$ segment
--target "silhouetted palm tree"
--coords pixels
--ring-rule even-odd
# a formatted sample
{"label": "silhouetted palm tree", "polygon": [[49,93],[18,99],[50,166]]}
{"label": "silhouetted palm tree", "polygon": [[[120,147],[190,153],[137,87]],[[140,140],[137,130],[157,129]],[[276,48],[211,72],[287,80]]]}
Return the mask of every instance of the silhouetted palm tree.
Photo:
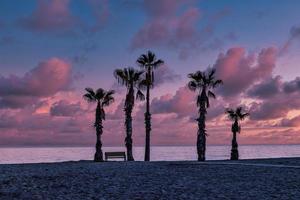
{"label": "silhouetted palm tree", "polygon": [[109,106],[114,100],[113,96],[114,92],[113,90],[105,91],[104,89],[100,88],[95,91],[91,88],[85,88],[85,89],[87,93],[83,95],[84,99],[88,101],[89,102],[96,102],[97,104],[95,116],[95,121],[94,126],[96,129],[96,134],[97,138],[96,145],[96,151],[94,156],[94,160],[95,162],[99,162],[103,161],[102,144],[101,140],[101,136],[103,132],[102,128],[103,130],[102,120],[105,120],[105,113],[104,108],[105,106]]}
{"label": "silhouetted palm tree", "polygon": [[[135,101],[135,95],[137,99],[144,100],[145,98],[139,87],[141,82],[142,77],[140,76],[145,72],[143,71],[138,71],[132,68],[125,68],[123,69],[116,69],[114,73],[115,78],[116,78],[121,85],[125,85],[127,87],[127,91],[124,108],[125,116],[125,120],[126,134],[125,143],[127,150],[127,157],[128,161],[134,161],[133,155],[132,152],[132,116],[131,116]],[[135,93],[135,89],[137,89],[136,95]]]}
{"label": "silhouetted palm tree", "polygon": [[249,113],[245,112],[243,114],[243,108],[241,107],[239,107],[235,109],[237,110],[230,109],[226,109],[226,113],[230,119],[234,122],[231,129],[233,134],[232,143],[231,156],[231,160],[237,160],[239,159],[238,146],[237,140],[236,138],[236,134],[241,132],[241,128],[239,124],[239,120],[244,120],[248,115],[249,117]]}
{"label": "silhouetted palm tree", "polygon": [[215,94],[212,91],[213,88],[215,88],[221,84],[222,84],[222,80],[216,80],[215,75],[215,69],[213,69],[207,73],[205,72],[198,71],[194,73],[189,74],[188,76],[191,80],[188,84],[189,89],[193,91],[199,90],[199,93],[197,97],[197,107],[199,107],[199,117],[196,119],[198,122],[197,145],[198,161],[205,161],[206,141],[206,136],[205,123],[207,111],[206,109],[210,106],[209,102],[209,98],[216,98]]}
{"label": "silhouetted palm tree", "polygon": [[150,141],[151,123],[150,102],[150,89],[153,85],[154,81],[154,75],[153,71],[158,67],[164,63],[164,61],[160,59],[157,59],[155,54],[153,52],[149,51],[148,50],[147,54],[142,54],[137,60],[138,65],[142,68],[145,69],[146,73],[144,82],[146,86],[147,91],[146,92],[146,104],[145,121],[146,136],[145,147],[145,161],[149,161],[150,159]]}

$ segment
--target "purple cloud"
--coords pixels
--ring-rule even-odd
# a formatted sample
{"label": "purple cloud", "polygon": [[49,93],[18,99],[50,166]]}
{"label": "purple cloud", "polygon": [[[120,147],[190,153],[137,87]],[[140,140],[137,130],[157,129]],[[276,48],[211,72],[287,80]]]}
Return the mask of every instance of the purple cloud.
{"label": "purple cloud", "polygon": [[40,62],[37,67],[28,72],[22,77],[11,75],[7,77],[0,76],[0,107],[7,107],[14,108],[23,107],[27,105],[31,105],[37,102],[40,98],[44,97],[48,97],[55,94],[60,91],[65,91],[71,89],[72,77],[72,72],[71,65],[67,62],[63,60],[56,58],[52,58],[45,61]]}

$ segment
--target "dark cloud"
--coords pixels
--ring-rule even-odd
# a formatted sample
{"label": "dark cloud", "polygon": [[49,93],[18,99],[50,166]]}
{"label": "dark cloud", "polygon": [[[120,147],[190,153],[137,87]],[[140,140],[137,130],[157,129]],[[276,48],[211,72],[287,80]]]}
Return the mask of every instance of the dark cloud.
{"label": "dark cloud", "polygon": [[288,114],[288,112],[294,109],[300,109],[300,103],[298,100],[300,97],[300,93],[291,95],[289,95],[287,99],[287,93],[280,92],[282,93],[279,94],[275,97],[269,99],[265,99],[263,102],[257,103],[252,103],[250,107],[250,114],[251,112],[250,118],[254,120],[265,120],[276,119],[284,117]]}
{"label": "dark cloud", "polygon": [[78,103],[70,103],[64,100],[60,100],[62,101],[55,102],[51,107],[50,110],[50,114],[53,116],[60,116],[67,117],[74,116],[79,113],[84,111],[83,110],[81,107],[81,105],[78,101]]}
{"label": "dark cloud", "polygon": [[289,81],[290,82],[285,82],[283,88],[286,93],[300,92],[300,77],[296,77],[295,80]]}
{"label": "dark cloud", "polygon": [[300,26],[295,26],[291,27],[291,28],[289,32],[289,36],[287,40],[281,48],[279,53],[281,54],[279,55],[282,55],[288,52],[289,49],[291,45],[297,41],[299,41],[300,37]]}
{"label": "dark cloud", "polygon": [[218,93],[225,97],[233,97],[242,93],[251,86],[255,83],[264,79],[272,77],[272,72],[275,67],[276,58],[277,54],[277,50],[273,47],[262,49],[256,57],[254,54],[247,54],[244,48],[237,47],[235,48],[230,48],[225,54],[221,53],[213,66],[216,70],[216,74],[217,78],[222,79],[224,84],[221,88],[217,89]]}
{"label": "dark cloud", "polygon": [[171,69],[166,65],[162,65],[164,66],[161,66],[157,69],[156,69],[154,73],[155,73],[155,80],[154,84],[155,86],[159,86],[165,83],[170,83],[178,81],[182,78],[181,77],[179,74],[177,74]]}
{"label": "dark cloud", "polygon": [[261,98],[263,99],[272,97],[276,95],[280,92],[280,88],[282,84],[280,76],[276,76],[274,79],[273,77],[255,85],[248,90],[247,94],[249,97],[256,98]]}

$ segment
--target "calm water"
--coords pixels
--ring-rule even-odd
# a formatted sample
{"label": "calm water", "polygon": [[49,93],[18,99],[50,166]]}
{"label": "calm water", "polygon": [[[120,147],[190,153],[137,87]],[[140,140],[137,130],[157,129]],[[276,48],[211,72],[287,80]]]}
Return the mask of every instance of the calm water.
{"label": "calm water", "polygon": [[[45,147],[39,148],[36,147],[32,148],[0,148],[0,164],[9,163],[28,163],[51,162],[68,161],[87,160],[93,158],[94,148],[90,147],[50,147],[52,148]],[[300,145],[239,145],[239,150],[241,159],[254,158],[264,158],[287,157],[300,157]],[[155,161],[170,160],[168,161],[179,160],[196,160],[196,148],[192,146],[153,146],[151,150],[151,160]],[[210,160],[229,159],[230,155],[230,146],[207,146],[207,159]],[[136,160],[143,160],[144,151],[144,147],[136,147],[134,150],[134,156]],[[104,147],[103,151],[125,151],[125,147]]]}

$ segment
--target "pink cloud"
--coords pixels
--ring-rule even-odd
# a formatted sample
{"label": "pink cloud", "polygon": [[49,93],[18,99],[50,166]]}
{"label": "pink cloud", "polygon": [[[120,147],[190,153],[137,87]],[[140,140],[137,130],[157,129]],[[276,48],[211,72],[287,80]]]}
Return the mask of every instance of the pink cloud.
{"label": "pink cloud", "polygon": [[[196,106],[196,99],[197,93],[195,93],[191,91],[186,87],[180,87],[176,92],[174,95],[168,94],[162,96],[158,98],[154,98],[151,103],[151,108],[153,113],[156,114],[176,114],[178,118],[183,118],[187,117],[190,121],[194,122],[197,117],[198,113],[198,109]],[[218,101],[216,100],[211,100],[211,106],[208,110],[208,114],[207,117],[208,119],[212,119],[219,116],[223,114],[225,109],[225,104],[222,100],[218,99]]]}
{"label": "pink cloud", "polygon": [[22,20],[22,24],[26,27],[33,30],[38,31],[54,31],[63,29],[64,30],[68,29],[75,25],[76,21],[69,8],[69,5],[70,1],[68,0],[38,0],[36,9],[34,10],[32,14]]}
{"label": "pink cloud", "polygon": [[72,13],[70,6],[71,2],[70,0],[37,0],[37,4],[36,7],[31,14],[25,17],[20,19],[21,25],[31,31],[38,32],[51,32],[67,34],[73,34],[79,31],[90,31],[95,32],[101,30],[104,25],[107,21],[109,16],[109,8],[107,0],[87,0],[86,3],[90,9],[90,13],[89,13],[92,18],[92,22],[87,22],[82,19],[78,16]]}
{"label": "pink cloud", "polygon": [[29,106],[33,104],[38,102],[41,97],[48,97],[55,94],[60,91],[69,90],[72,82],[72,70],[71,66],[67,61],[57,58],[52,58],[45,61],[40,62],[37,67],[28,72],[22,77],[17,76],[13,75],[6,77],[0,76],[0,103],[1,107],[10,107],[15,108],[22,107],[27,105]]}
{"label": "pink cloud", "polygon": [[275,67],[277,55],[277,50],[272,47],[261,50],[257,56],[253,54],[246,54],[245,48],[238,47],[230,48],[225,54],[221,53],[213,66],[216,69],[217,77],[223,80],[224,86],[217,91],[226,97],[232,97],[241,93],[250,87],[254,83],[267,78],[270,78]]}
{"label": "pink cloud", "polygon": [[[200,13],[199,9],[195,7],[191,7],[191,1],[176,1],[164,0],[157,4],[156,2],[148,0],[150,1],[145,1],[145,10],[149,17],[145,24],[136,34],[133,39],[131,43],[131,49],[144,48],[149,48],[155,46],[166,46],[178,49],[181,51],[186,50],[196,45],[200,42],[197,40],[199,34],[195,27],[198,19],[200,18]],[[178,14],[180,9],[188,5],[188,8]]]}

